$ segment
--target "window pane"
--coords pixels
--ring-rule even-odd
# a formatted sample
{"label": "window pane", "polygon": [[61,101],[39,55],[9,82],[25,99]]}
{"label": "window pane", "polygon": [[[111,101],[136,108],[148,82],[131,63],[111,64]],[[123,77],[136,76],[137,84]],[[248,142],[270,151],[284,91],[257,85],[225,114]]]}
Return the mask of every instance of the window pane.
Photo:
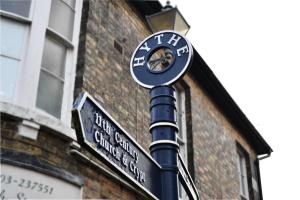
{"label": "window pane", "polygon": [[240,177],[242,178],[242,185],[241,183],[242,187],[242,194],[245,195],[246,195],[245,181],[246,181],[244,176]]}
{"label": "window pane", "polygon": [[5,55],[13,58],[20,59],[21,59],[22,52],[22,48],[24,45],[25,40],[26,36],[25,34],[28,26],[14,21],[3,18],[0,19],[0,23],[1,29],[0,28],[1,42],[1,55]]}
{"label": "window pane", "polygon": [[0,6],[1,10],[7,11],[16,14],[26,17],[30,16],[29,15],[30,8],[31,2],[31,0],[0,0]]}
{"label": "window pane", "polygon": [[37,107],[38,107],[58,118],[60,118],[61,114],[61,108],[63,93],[63,83],[58,79],[54,77],[46,72],[42,70],[40,75],[38,91],[37,102]]}
{"label": "window pane", "polygon": [[45,40],[44,50],[42,60],[42,67],[46,69],[54,74],[59,77],[63,79],[64,79],[65,59],[66,55],[66,51],[67,51],[66,47],[58,42],[47,36]]}
{"label": "window pane", "polygon": [[14,94],[17,78],[19,66],[19,61],[1,56],[0,57],[0,98],[7,101],[12,100]]}
{"label": "window pane", "polygon": [[248,199],[248,190],[247,177],[246,160],[245,155],[241,152],[238,151],[238,168],[239,172],[240,190],[240,194],[241,194],[243,198],[241,199]]}
{"label": "window pane", "polygon": [[71,41],[72,39],[73,28],[74,20],[74,12],[70,7],[60,0],[54,0],[52,1],[50,17],[49,22],[49,27],[53,29]]}

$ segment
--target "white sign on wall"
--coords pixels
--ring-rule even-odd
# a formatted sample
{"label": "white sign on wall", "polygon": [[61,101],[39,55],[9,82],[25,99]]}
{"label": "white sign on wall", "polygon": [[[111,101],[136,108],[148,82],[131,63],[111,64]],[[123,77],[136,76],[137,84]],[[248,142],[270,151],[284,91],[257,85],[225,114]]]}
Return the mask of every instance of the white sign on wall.
{"label": "white sign on wall", "polygon": [[70,183],[64,181],[60,179],[43,174],[38,172],[23,168],[6,164],[1,163],[1,168],[0,179],[1,183],[0,194],[0,200],[13,199],[25,200],[28,199],[81,199],[81,188]]}

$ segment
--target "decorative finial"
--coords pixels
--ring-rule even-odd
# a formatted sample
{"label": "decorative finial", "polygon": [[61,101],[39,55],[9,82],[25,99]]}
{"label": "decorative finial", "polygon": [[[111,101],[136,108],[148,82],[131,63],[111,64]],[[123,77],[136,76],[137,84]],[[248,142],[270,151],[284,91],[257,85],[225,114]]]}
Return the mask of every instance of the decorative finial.
{"label": "decorative finial", "polygon": [[164,10],[168,10],[174,7],[171,6],[171,5],[169,0],[167,0],[166,5],[161,9]]}

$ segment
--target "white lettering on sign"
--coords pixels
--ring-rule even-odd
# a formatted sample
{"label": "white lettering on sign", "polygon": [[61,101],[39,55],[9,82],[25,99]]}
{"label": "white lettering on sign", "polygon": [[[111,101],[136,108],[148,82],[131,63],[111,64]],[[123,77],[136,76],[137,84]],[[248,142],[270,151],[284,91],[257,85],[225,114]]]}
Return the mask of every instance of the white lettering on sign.
{"label": "white lettering on sign", "polygon": [[177,50],[177,54],[179,58],[181,55],[181,53],[188,53],[189,51],[188,47],[186,46],[188,45],[182,47],[178,49]]}
{"label": "white lettering on sign", "polygon": [[93,133],[93,137],[94,141],[97,145],[97,149],[98,148],[103,150],[108,153],[104,155],[112,158],[115,162],[119,163],[128,170],[128,172],[133,174],[134,178],[138,180],[141,183],[145,182],[145,172],[139,169],[137,166],[139,159],[139,154],[135,147],[128,140],[123,134],[118,132],[108,120],[99,113],[95,111],[95,121],[94,121],[98,128]]}
{"label": "white lettering on sign", "polygon": [[120,135],[117,131],[115,134],[115,141],[128,153],[131,157],[135,159],[135,163],[139,162],[138,161],[138,156],[139,156],[137,152],[134,149],[129,143],[128,141],[127,141],[122,137]]}
{"label": "white lettering on sign", "polygon": [[144,46],[141,46],[140,50],[144,50],[148,52],[151,48],[149,48],[147,42],[146,42],[142,45]]}
{"label": "white lettering on sign", "polygon": [[[175,47],[180,39],[181,39],[181,37],[175,34],[174,33],[168,42],[168,44],[170,44],[174,46]],[[173,44],[170,43],[174,42],[173,43]]]}
{"label": "white lettering on sign", "polygon": [[115,158],[120,161],[120,154],[117,148],[112,145],[109,141],[104,138],[102,133],[97,130],[96,130],[94,134],[94,138],[97,143],[108,152]]}
{"label": "white lettering on sign", "polygon": [[157,39],[157,44],[162,44],[161,39],[162,36],[163,38],[163,34],[158,34],[160,35],[157,35],[153,38]]}
{"label": "white lettering on sign", "polygon": [[110,123],[102,118],[102,115],[98,114],[100,113],[95,113],[96,117],[95,123],[101,128],[109,135],[111,134],[111,127]]}
{"label": "white lettering on sign", "polygon": [[135,58],[134,59],[133,67],[142,66],[143,66],[145,62],[144,59],[144,55],[143,57]]}
{"label": "white lettering on sign", "polygon": [[134,164],[135,163],[131,161],[129,165],[130,170],[135,176],[135,178],[141,182],[145,182],[145,174],[144,172],[139,170],[138,167]]}
{"label": "white lettering on sign", "polygon": [[81,188],[79,187],[59,179],[31,170],[2,163],[1,164],[1,181],[0,198],[1,200],[16,199],[22,200],[29,199],[81,199]]}

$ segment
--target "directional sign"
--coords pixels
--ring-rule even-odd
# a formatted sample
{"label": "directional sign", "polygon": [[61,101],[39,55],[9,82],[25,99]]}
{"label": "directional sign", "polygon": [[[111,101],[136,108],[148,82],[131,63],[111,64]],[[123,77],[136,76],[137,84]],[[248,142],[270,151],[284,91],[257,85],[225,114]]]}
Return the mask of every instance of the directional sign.
{"label": "directional sign", "polygon": [[134,141],[134,140],[94,99],[86,93],[82,93],[75,103],[73,113],[73,118],[75,123],[78,142],[101,160],[107,164],[115,171],[139,187],[155,199],[160,196],[160,185],[155,183],[160,182],[160,165],[156,163],[156,161],[152,159],[148,153],[144,151],[142,147]]}

